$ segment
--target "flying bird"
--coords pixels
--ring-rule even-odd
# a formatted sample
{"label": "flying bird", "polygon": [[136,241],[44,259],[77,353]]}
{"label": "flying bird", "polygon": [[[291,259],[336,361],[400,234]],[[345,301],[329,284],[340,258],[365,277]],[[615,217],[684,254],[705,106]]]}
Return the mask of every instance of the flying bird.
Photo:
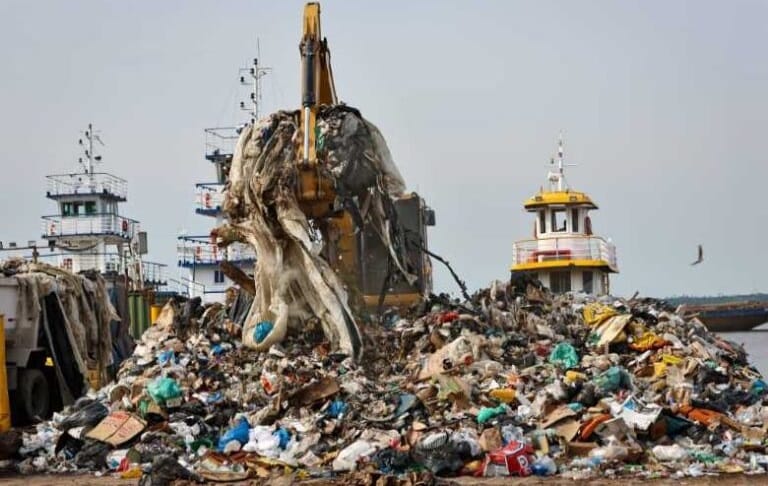
{"label": "flying bird", "polygon": [[703,248],[701,244],[699,244],[698,247],[698,256],[697,260],[691,263],[691,267],[692,266],[699,264],[703,261]]}

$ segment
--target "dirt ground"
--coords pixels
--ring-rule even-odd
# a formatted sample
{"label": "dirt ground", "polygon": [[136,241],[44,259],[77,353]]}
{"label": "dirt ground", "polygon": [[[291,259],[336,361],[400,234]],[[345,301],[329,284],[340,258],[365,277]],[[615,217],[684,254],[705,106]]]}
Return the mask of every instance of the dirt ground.
{"label": "dirt ground", "polygon": [[[768,484],[768,475],[753,475],[734,474],[726,475],[674,480],[669,479],[655,480],[629,479],[623,478],[618,480],[598,479],[587,481],[578,481],[559,479],[547,479],[535,477],[523,478],[477,478],[463,477],[438,480],[437,485],[450,486],[505,485],[514,484],[525,486],[563,486],[577,484],[588,484],[592,486],[638,486],[642,485],[661,486],[742,486],[764,484]],[[17,474],[13,475],[0,475],[0,484],[15,486],[44,486],[53,485],[76,486],[124,486],[137,484],[137,480],[126,480],[108,476],[98,477],[91,475],[36,475],[24,476]],[[305,481],[304,484],[314,486],[336,485],[336,481],[323,480]],[[279,480],[266,483],[272,486],[287,486],[293,483],[289,477],[284,477]],[[254,480],[242,482],[225,483],[229,485],[253,486],[266,484],[262,481]],[[191,483],[179,482],[178,485]]]}

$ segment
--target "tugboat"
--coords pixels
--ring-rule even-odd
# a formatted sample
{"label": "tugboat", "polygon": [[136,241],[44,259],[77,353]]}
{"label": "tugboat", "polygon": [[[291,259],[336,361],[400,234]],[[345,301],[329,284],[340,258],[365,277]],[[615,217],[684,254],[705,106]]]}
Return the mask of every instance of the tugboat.
{"label": "tugboat", "polygon": [[140,230],[139,221],[121,215],[119,205],[127,200],[127,181],[109,173],[95,171],[95,165],[102,162],[102,156],[96,154],[96,144],[104,145],[97,130],[90,123],[78,143],[83,152],[78,161],[80,169],[72,173],[48,175],[46,197],[56,202],[58,214],[42,216],[42,236],[46,241],[51,253],[39,253],[35,245],[32,257],[55,265],[74,273],[93,270],[102,274],[108,283],[112,300],[125,325],[130,321],[131,333],[135,338],[149,325],[149,305],[154,301],[156,292],[168,283],[164,272],[166,265],[145,261],[141,257],[147,253],[147,233]]}
{"label": "tugboat", "polygon": [[590,212],[599,208],[587,194],[570,189],[565,178],[564,148],[561,137],[558,146],[557,162],[551,158],[547,190],[542,189],[524,202],[525,210],[535,215],[532,239],[516,241],[513,245],[513,262],[511,268],[513,278],[525,274],[533,276],[555,293],[574,292],[602,295],[610,293],[610,274],[618,272],[615,246],[611,242],[593,234]]}
{"label": "tugboat", "polygon": [[[221,268],[221,263],[225,261],[238,268],[245,273],[252,273],[256,259],[255,253],[250,246],[242,243],[234,243],[223,249],[219,249],[209,234],[187,234],[177,237],[177,265],[181,269],[180,284],[180,292],[192,298],[199,297],[205,302],[225,302],[227,288],[233,287],[233,282],[226,276]],[[216,178],[214,182],[201,182],[195,185],[195,213],[215,220],[213,227],[219,227],[224,221],[222,206],[227,175],[241,127],[216,127],[205,129],[205,158],[215,166]],[[240,68],[240,84],[251,86],[250,106],[244,102],[240,102],[240,109],[249,112],[252,121],[259,117],[260,86],[261,78],[269,72],[270,68],[260,66],[256,57],[251,68]]]}

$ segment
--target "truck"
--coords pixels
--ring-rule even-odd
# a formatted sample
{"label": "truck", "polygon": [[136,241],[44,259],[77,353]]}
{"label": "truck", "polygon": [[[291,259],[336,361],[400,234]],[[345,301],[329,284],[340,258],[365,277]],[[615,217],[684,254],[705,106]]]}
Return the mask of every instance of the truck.
{"label": "truck", "polygon": [[115,363],[113,348],[113,326],[116,315],[109,298],[104,279],[96,272],[86,275],[76,275],[43,263],[26,266],[31,271],[8,272],[0,275],[0,314],[4,322],[4,332],[7,387],[12,406],[11,415],[16,425],[50,417],[55,410],[73,402],[87,391],[89,387],[96,388],[108,378],[108,368]]}

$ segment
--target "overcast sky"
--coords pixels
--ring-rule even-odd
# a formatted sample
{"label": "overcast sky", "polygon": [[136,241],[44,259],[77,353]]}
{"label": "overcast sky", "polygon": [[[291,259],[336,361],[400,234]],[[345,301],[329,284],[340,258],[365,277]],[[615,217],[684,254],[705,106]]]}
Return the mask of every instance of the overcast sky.
{"label": "overcast sky", "polygon": [[[432,249],[450,260],[472,289],[508,276],[512,241],[531,236],[532,219],[521,203],[545,182],[546,166],[561,130],[565,135],[566,159],[579,165],[567,172],[572,188],[589,193],[602,209],[592,215],[594,232],[612,238],[618,249],[620,272],[613,280],[613,293],[661,296],[768,291],[765,141],[768,130],[768,53],[766,46],[768,3],[764,1],[385,1],[322,1],[322,31],[329,40],[338,95],[380,127],[410,188],[418,190],[437,212],[437,225],[430,233]],[[262,62],[274,69],[264,82],[264,111],[299,107],[299,42],[303,1],[51,1],[1,0],[0,9],[0,134],[2,241],[23,241],[40,236],[40,215],[55,213],[54,203],[44,197],[46,175],[76,168],[79,132],[91,121],[102,130],[104,169],[129,180],[129,200],[122,212],[141,221],[149,233],[151,258],[175,266],[175,239],[179,232],[206,233],[212,220],[193,213],[194,183],[214,180],[213,166],[203,159],[203,128],[240,122],[237,70],[254,56],[258,37]],[[438,289],[456,290],[447,272],[438,271],[435,278]],[[699,242],[704,245],[705,263],[691,268]]]}

